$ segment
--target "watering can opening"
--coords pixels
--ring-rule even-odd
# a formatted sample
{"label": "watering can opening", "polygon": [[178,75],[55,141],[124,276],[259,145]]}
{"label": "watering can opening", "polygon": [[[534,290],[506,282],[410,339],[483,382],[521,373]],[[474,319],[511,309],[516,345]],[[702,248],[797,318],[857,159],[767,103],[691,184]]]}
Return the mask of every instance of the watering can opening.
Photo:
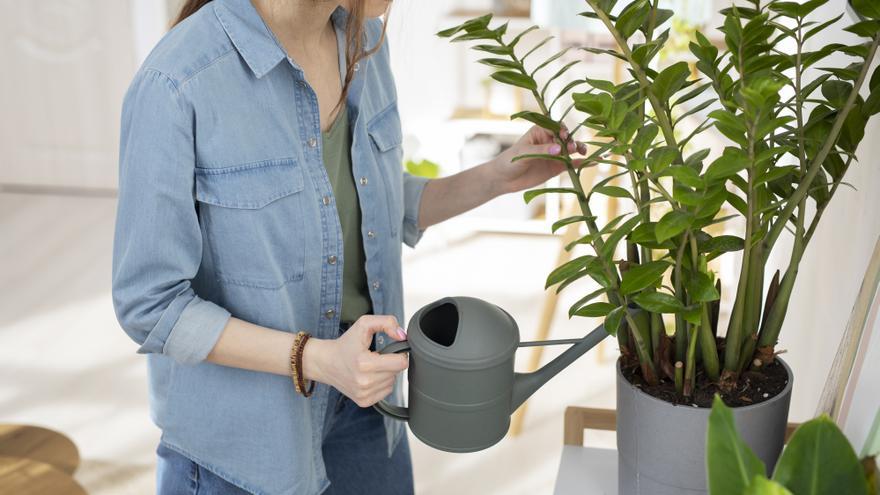
{"label": "watering can opening", "polygon": [[457,334],[459,323],[459,316],[458,309],[452,302],[447,302],[436,306],[423,313],[419,321],[420,328],[425,336],[432,341],[444,347],[450,347],[455,341]]}

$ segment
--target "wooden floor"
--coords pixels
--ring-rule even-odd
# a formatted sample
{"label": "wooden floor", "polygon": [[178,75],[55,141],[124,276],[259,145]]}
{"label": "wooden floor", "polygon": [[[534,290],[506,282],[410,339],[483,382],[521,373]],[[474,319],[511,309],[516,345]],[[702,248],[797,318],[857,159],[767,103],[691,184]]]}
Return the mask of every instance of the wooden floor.
{"label": "wooden floor", "polygon": [[[145,360],[135,353],[136,346],[117,326],[110,299],[110,267],[115,202],[114,198],[0,193],[0,377],[0,422],[37,424],[59,430],[75,440],[83,460],[75,478],[93,495],[144,494],[154,492],[155,447],[160,434],[148,417]],[[438,452],[411,438],[418,494],[472,493],[534,494],[551,492],[562,447],[563,412],[567,404],[602,407],[613,405],[613,373],[609,364],[598,364],[595,353],[582,359],[543,388],[532,398],[524,433],[480,453],[461,455]],[[478,235],[451,241],[450,230],[443,226],[427,230],[417,251],[407,250],[404,260],[407,317],[423,305],[446,295],[474,295],[503,306],[519,321],[523,340],[529,339],[540,312],[541,287],[555,257],[556,242],[541,236]],[[562,298],[552,337],[563,338],[582,334],[592,323],[585,320],[567,320],[564,311],[576,291]],[[612,436],[597,436],[599,445],[610,445]],[[550,349],[544,356],[547,361],[563,349]]]}

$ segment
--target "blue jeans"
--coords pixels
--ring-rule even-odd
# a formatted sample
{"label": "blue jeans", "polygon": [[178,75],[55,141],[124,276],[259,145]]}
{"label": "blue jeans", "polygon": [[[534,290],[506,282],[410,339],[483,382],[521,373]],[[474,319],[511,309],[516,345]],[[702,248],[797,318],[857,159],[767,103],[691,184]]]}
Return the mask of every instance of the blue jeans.
{"label": "blue jeans", "polygon": [[[334,388],[330,389],[322,450],[327,475],[331,483],[323,495],[373,494],[410,495],[414,492],[412,467],[407,438],[403,435],[389,460],[382,416],[372,408],[361,408]],[[160,442],[156,450],[158,458],[157,475],[157,494],[162,495],[244,495],[249,493],[234,485]]]}

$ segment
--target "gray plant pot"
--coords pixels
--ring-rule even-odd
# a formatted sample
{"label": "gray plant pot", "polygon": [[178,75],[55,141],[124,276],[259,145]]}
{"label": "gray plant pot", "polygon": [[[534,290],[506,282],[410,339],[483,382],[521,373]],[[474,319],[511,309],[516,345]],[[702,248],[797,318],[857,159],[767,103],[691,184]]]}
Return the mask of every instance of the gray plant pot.
{"label": "gray plant pot", "polygon": [[[672,404],[650,396],[631,384],[623,375],[618,362],[617,371],[617,410],[618,482],[619,495],[692,495],[708,493],[705,462],[706,431],[710,409]],[[780,360],[788,373],[788,383],[780,394],[762,403],[732,409],[738,431],[771,473],[782,450],[789,409],[793,378],[791,370],[786,363]]]}

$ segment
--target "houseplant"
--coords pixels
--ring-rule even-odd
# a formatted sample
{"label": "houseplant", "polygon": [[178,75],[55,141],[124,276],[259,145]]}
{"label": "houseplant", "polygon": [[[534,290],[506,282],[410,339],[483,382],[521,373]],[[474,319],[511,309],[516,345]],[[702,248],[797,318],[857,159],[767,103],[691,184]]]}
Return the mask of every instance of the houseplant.
{"label": "houseplant", "polygon": [[[804,253],[829,202],[837,192],[863,138],[868,119],[880,111],[880,72],[870,70],[880,39],[880,7],[874,0],[851,0],[859,21],[844,23],[844,16],[815,19],[815,11],[829,0],[812,0],[805,3],[754,0],[722,11],[723,25],[708,35],[697,32],[690,46],[700,77],[694,78],[686,60],[661,67],[657,57],[671,36],[667,26],[675,13],[658,7],[658,0],[584,0],[584,16],[601,21],[617,44],[615,49],[584,47],[585,51],[622,60],[632,78],[621,83],[570,75],[581,69],[577,60],[558,65],[566,50],[534,61],[547,39],[526,47],[524,33],[507,34],[507,24],[492,26],[491,15],[475,18],[437,34],[459,42],[472,42],[497,81],[526,89],[534,98],[536,108],[512,115],[548,130],[562,146],[562,155],[540,155],[563,163],[571,186],[527,191],[526,202],[542,194],[574,195],[580,212],[553,224],[552,230],[582,224],[587,233],[565,248],[584,246],[590,251],[551,271],[546,285],[559,291],[584,278],[597,284],[570,308],[570,316],[604,318],[605,327],[619,341],[618,424],[621,493],[705,490],[705,476],[686,467],[703,457],[703,434],[709,410],[675,406],[682,403],[708,408],[716,392],[731,406],[741,428],[770,469],[780,451],[792,378],[775,348]],[[719,336],[720,284],[712,260],[741,251],[739,274],[724,337]],[[592,210],[591,199],[597,194],[623,199],[632,211],[611,219],[602,219]],[[812,52],[804,46],[823,31],[843,29],[859,39],[853,45],[831,44]],[[793,236],[787,263],[775,271],[767,262],[786,230]],[[567,142],[588,131],[590,150],[582,162],[566,154]],[[580,181],[581,170],[603,164],[614,171],[604,180],[586,187]],[[708,132],[719,132],[728,144],[718,156],[698,145]],[[719,225],[729,229],[741,223],[740,235],[710,235]],[[833,53],[847,57],[845,66],[833,66]],[[719,47],[711,41],[716,33],[724,38]],[[696,116],[702,116],[696,126],[684,125]],[[656,416],[646,417],[646,409],[656,409]],[[639,478],[639,487],[626,483]]]}
{"label": "houseplant", "polygon": [[878,469],[875,457],[876,453],[869,450],[876,440],[869,438],[860,460],[852,446],[837,426],[827,415],[808,421],[797,428],[780,458],[771,479],[766,478],[765,467],[739,435],[733,421],[732,412],[716,397],[710,416],[707,435],[707,471],[711,495],[834,495],[838,494],[859,495],[874,495],[880,492],[878,481]]}

